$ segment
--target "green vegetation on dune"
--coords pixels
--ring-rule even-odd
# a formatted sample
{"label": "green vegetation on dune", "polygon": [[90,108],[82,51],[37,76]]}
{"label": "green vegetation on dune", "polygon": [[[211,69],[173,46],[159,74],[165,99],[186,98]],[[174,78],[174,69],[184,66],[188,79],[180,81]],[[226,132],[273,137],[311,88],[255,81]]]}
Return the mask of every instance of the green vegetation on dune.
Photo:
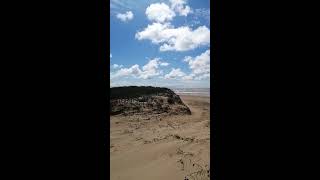
{"label": "green vegetation on dune", "polygon": [[110,88],[111,93],[110,94],[110,115],[120,115],[118,114],[126,115],[137,114],[135,113],[142,114],[163,114],[161,113],[170,114],[191,114],[190,110],[182,101],[178,95],[171,90],[167,88],[156,87],[146,86],[128,86],[126,87],[118,87]]}

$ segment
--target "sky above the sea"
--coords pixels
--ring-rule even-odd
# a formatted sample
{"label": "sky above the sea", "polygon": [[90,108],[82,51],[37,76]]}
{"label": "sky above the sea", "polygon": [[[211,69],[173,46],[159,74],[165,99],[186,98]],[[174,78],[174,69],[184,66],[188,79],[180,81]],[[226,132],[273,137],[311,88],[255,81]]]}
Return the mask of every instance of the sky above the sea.
{"label": "sky above the sea", "polygon": [[110,87],[135,85],[138,86],[156,86],[176,88],[210,88],[210,0],[110,0]]}

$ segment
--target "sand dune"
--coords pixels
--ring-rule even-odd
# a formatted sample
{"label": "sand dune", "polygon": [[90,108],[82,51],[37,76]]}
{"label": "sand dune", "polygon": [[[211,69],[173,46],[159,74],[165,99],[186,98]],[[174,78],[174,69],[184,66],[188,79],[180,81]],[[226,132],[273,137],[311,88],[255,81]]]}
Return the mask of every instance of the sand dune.
{"label": "sand dune", "polygon": [[110,127],[110,166],[111,180],[165,180],[202,179],[209,179],[210,143],[210,97],[184,96],[180,96],[184,103],[190,108],[192,115],[173,115],[169,116],[161,115],[154,115],[140,116],[136,115],[128,116],[111,116]]}

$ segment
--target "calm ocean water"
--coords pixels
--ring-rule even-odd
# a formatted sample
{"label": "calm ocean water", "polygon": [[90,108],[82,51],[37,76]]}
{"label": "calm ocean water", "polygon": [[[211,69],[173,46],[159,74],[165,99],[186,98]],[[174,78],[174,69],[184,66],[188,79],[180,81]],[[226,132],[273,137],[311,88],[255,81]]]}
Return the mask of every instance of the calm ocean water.
{"label": "calm ocean water", "polygon": [[179,88],[175,89],[172,89],[176,94],[181,95],[186,95],[203,96],[210,97],[210,88]]}

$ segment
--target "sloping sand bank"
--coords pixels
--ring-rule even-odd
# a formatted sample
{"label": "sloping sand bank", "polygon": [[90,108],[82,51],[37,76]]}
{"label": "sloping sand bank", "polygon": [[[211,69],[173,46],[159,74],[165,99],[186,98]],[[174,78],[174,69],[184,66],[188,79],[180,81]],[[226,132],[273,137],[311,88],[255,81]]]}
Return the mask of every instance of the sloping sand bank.
{"label": "sloping sand bank", "polygon": [[111,180],[178,180],[182,180],[186,177],[189,179],[209,179],[210,145],[210,97],[188,96],[180,96],[184,103],[190,108],[192,115],[175,115],[167,116],[161,115],[143,116],[139,115],[125,116],[111,116],[110,127],[110,166]]}

